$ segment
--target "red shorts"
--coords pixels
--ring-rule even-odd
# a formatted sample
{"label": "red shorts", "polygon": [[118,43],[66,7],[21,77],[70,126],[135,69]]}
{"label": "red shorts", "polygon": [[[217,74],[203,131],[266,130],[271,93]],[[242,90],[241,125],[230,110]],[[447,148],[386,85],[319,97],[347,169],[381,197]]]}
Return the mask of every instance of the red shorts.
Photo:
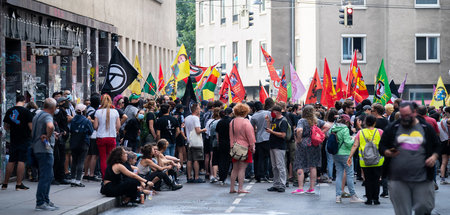
{"label": "red shorts", "polygon": [[[253,162],[252,156],[252,152],[250,150],[249,148],[248,153],[248,155],[246,160],[242,162],[251,163]],[[236,160],[232,158],[232,162],[234,163],[238,161],[239,160]]]}

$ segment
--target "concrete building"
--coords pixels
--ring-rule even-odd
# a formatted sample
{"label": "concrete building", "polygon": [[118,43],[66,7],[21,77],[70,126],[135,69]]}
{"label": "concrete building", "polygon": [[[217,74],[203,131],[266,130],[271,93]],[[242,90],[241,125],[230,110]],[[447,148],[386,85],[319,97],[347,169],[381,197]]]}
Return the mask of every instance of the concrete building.
{"label": "concrete building", "polygon": [[[236,64],[247,93],[249,99],[257,98],[259,94],[259,80],[264,84],[268,77],[268,70],[261,51],[261,46],[272,55],[275,61],[275,68],[280,69],[284,66],[288,66],[291,59],[291,46],[289,45],[291,38],[291,18],[289,9],[284,9],[290,7],[290,2],[286,1],[262,1],[262,5],[255,5],[253,0],[204,0],[202,1],[196,1],[196,52],[197,65],[208,66],[219,63],[222,72],[230,72],[234,64]],[[248,15],[247,11],[253,12],[253,26],[248,26]],[[269,9],[274,7],[280,9]]]}
{"label": "concrete building", "polygon": [[130,1],[112,0],[80,0],[74,1],[52,0],[0,0],[2,7],[1,13],[2,21],[1,25],[0,48],[2,55],[0,71],[2,75],[2,102],[7,104],[2,106],[4,111],[13,105],[17,91],[24,93],[30,101],[35,101],[39,104],[46,97],[51,96],[52,92],[68,89],[72,90],[74,97],[83,99],[88,97],[93,92],[98,92],[105,76],[111,53],[116,41],[118,41],[119,47],[131,62],[138,56],[145,77],[150,71],[157,76],[159,63],[167,72],[176,52],[176,1],[148,0],[134,0]]}
{"label": "concrete building", "polygon": [[[420,100],[423,92],[425,100],[432,100],[433,86],[441,75],[445,84],[450,82],[449,70],[450,66],[450,51],[444,48],[450,46],[450,10],[450,2],[439,0],[410,0],[406,1],[398,0],[337,0],[324,2],[318,0],[305,3],[297,3],[295,12],[296,61],[296,66],[303,81],[309,81],[317,67],[322,77],[324,58],[326,57],[330,67],[332,76],[337,76],[339,66],[344,77],[347,73],[354,48],[362,53],[358,56],[358,64],[361,69],[370,94],[373,94],[374,84],[374,78],[377,73],[382,59],[384,59],[385,67],[389,78],[400,84],[408,72],[407,85],[402,97],[411,100]],[[339,24],[339,11],[342,2],[349,2],[354,6],[353,19],[353,25],[350,29]]]}

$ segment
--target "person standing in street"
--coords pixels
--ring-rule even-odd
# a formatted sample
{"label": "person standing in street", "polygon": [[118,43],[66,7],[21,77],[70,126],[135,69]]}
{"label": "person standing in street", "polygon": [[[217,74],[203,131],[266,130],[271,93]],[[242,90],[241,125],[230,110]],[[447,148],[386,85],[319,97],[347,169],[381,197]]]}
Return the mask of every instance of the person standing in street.
{"label": "person standing in street", "polygon": [[51,98],[48,98],[44,100],[43,110],[33,118],[32,125],[32,147],[39,166],[39,180],[36,193],[36,205],[35,210],[48,210],[52,211],[58,209],[49,199],[50,186],[53,178],[53,165],[54,161],[53,154],[53,149],[55,145],[55,140],[53,114],[55,113],[57,104],[55,99]]}
{"label": "person standing in street", "polygon": [[176,118],[170,115],[169,111],[170,107],[168,104],[162,104],[160,110],[160,114],[162,115],[156,122],[156,130],[157,140],[164,139],[165,139],[169,142],[166,152],[165,150],[165,154],[171,156],[175,156],[176,141],[176,137],[180,134],[180,127]]}
{"label": "person standing in street", "polygon": [[[201,129],[200,118],[199,119],[200,113],[200,108],[197,103],[190,106],[191,108],[192,114],[185,118],[185,125],[188,143],[189,143],[187,157],[188,157],[187,168],[188,183],[205,183],[205,180],[199,178],[199,168],[200,170],[199,162],[203,160],[204,158],[203,152],[203,148],[190,147],[191,142],[190,141],[191,132],[195,132],[198,136],[206,131],[206,129]],[[194,169],[194,177],[192,177],[192,169]]]}
{"label": "person standing in street", "polygon": [[263,109],[262,103],[258,101],[255,104],[256,113],[254,113],[250,121],[254,128],[256,133],[256,147],[254,159],[255,175],[256,182],[259,183],[263,180],[268,181],[268,177],[266,174],[268,171],[268,166],[266,160],[270,158],[270,153],[269,140],[270,134],[266,132],[267,125],[265,117],[270,115],[270,111]]}
{"label": "person standing in street", "polygon": [[26,108],[24,107],[25,103],[25,97],[22,95],[17,95],[16,100],[16,105],[8,110],[7,111],[3,120],[6,130],[10,132],[10,148],[9,152],[10,156],[8,163],[6,167],[6,171],[5,178],[2,185],[2,190],[7,189],[9,179],[14,169],[15,164],[17,163],[17,168],[16,173],[17,177],[16,182],[16,190],[28,190],[29,188],[25,186],[22,182],[24,176],[25,170],[25,162],[27,159],[28,148],[30,144],[32,121],[33,117],[31,112]]}
{"label": "person standing in street", "polygon": [[271,116],[272,120],[270,120],[269,115],[265,117],[267,124],[266,130],[270,135],[269,139],[270,149],[270,155],[272,166],[272,170],[274,175],[273,182],[274,180],[273,186],[268,189],[268,191],[273,192],[285,192],[286,184],[286,169],[285,162],[286,144],[285,137],[287,132],[288,126],[288,122],[284,118],[281,112],[282,108],[276,104],[272,109]]}
{"label": "person standing in street", "polygon": [[230,164],[231,159],[230,154],[230,135],[229,137],[230,123],[233,116],[233,112],[231,108],[227,108],[219,113],[221,120],[217,123],[216,130],[218,142],[218,150],[217,155],[218,159],[219,177],[219,184],[223,186],[228,175]]}
{"label": "person standing in street", "polygon": [[244,182],[245,174],[246,169],[249,163],[252,163],[252,154],[255,150],[255,143],[256,141],[253,126],[252,128],[251,124],[248,119],[244,119],[250,111],[250,107],[247,105],[242,103],[237,105],[232,109],[236,118],[230,122],[230,147],[233,147],[234,143],[248,148],[247,159],[242,161],[238,160],[232,159],[233,167],[230,179],[231,179],[230,188],[230,193],[236,193],[235,188],[235,182],[237,177],[239,185],[237,193],[249,193],[248,191],[244,190],[243,186]]}
{"label": "person standing in street", "polygon": [[435,205],[435,195],[433,177],[435,173],[434,168],[435,164],[440,152],[440,142],[432,126],[427,123],[423,118],[417,117],[416,109],[417,104],[409,102],[404,102],[399,105],[400,119],[391,124],[385,129],[380,141],[379,150],[380,154],[390,159],[388,166],[389,189],[390,197],[396,215],[411,215],[414,208],[415,214],[430,214]]}

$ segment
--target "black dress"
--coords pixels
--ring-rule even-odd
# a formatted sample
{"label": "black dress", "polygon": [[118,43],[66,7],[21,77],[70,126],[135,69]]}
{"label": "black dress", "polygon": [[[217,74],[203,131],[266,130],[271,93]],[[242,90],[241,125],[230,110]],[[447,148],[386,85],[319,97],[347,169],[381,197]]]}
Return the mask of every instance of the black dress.
{"label": "black dress", "polygon": [[112,166],[107,166],[105,173],[104,180],[106,180],[110,181],[110,182],[102,186],[100,192],[106,196],[109,197],[116,197],[126,195],[124,196],[129,197],[133,200],[136,199],[138,195],[138,191],[137,188],[140,184],[138,180],[131,178],[129,178],[119,173],[120,174],[115,174],[113,170],[112,171]]}

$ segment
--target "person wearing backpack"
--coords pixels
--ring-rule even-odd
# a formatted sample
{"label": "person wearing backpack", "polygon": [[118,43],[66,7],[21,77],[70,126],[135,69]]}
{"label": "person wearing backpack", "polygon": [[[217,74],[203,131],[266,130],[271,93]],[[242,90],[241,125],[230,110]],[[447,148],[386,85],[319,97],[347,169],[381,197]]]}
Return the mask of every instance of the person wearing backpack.
{"label": "person wearing backpack", "polygon": [[89,138],[92,134],[94,130],[91,122],[84,116],[85,114],[86,106],[82,104],[78,104],[75,109],[76,114],[70,123],[69,129],[71,137],[70,140],[70,147],[72,154],[71,179],[71,187],[82,187],[86,186],[81,183],[81,179],[83,170],[83,166],[86,156],[88,152],[90,142]]}
{"label": "person wearing backpack", "polygon": [[353,165],[347,166],[347,159],[349,156],[354,142],[352,137],[351,137],[349,128],[350,124],[350,116],[346,114],[342,114],[335,125],[331,128],[331,133],[335,134],[338,145],[338,150],[333,158],[336,168],[336,203],[342,203],[342,195],[341,197],[343,191],[342,186],[342,181],[344,174],[344,170],[345,170],[347,185],[351,195],[350,202],[355,203],[365,202],[357,196],[354,186],[354,170]]}
{"label": "person wearing backpack", "polygon": [[376,121],[376,117],[372,115],[368,115],[365,119],[366,128],[359,131],[355,137],[355,141],[352,148],[349,156],[347,160],[347,165],[352,167],[352,162],[354,153],[358,150],[359,158],[359,163],[364,173],[365,179],[365,186],[367,201],[364,203],[368,205],[374,204],[375,205],[379,205],[380,182],[379,180],[381,176],[382,166],[384,162],[384,158],[378,153],[379,144],[383,130],[375,128]]}
{"label": "person wearing backpack", "polygon": [[[324,140],[325,136],[324,132],[320,129],[326,129],[325,124],[322,120],[317,119],[313,105],[308,105],[303,108],[302,113],[302,119],[299,120],[297,125],[296,130],[295,140],[297,144],[297,148],[295,153],[294,166],[293,168],[296,173],[297,171],[298,183],[298,189],[294,190],[291,194],[301,194],[305,193],[310,194],[315,194],[315,189],[314,189],[317,177],[317,167],[321,167],[321,157],[320,140],[317,140],[313,145],[313,138],[321,133],[323,138],[322,141]],[[309,169],[310,173],[310,186],[306,193],[303,189],[304,181],[304,175],[305,169]]]}

